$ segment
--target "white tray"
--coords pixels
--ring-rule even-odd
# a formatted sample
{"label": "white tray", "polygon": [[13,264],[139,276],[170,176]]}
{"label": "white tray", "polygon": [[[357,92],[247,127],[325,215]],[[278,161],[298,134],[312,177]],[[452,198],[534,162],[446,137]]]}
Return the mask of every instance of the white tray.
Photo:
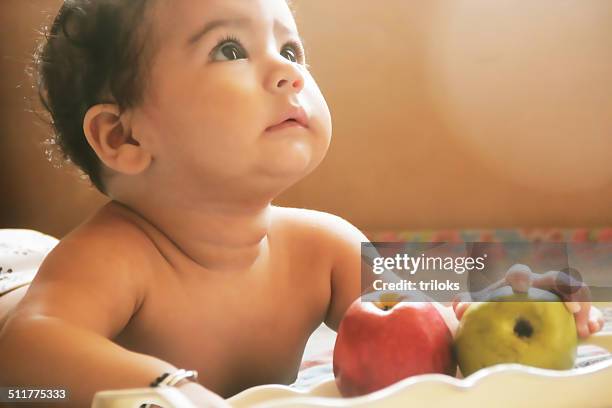
{"label": "white tray", "polygon": [[361,397],[344,399],[340,397],[333,379],[329,379],[307,391],[299,391],[285,386],[267,385],[252,388],[233,397],[229,401],[233,407],[271,408],[332,407],[446,407],[460,408],[494,407],[585,408],[595,407],[602,408],[612,407],[612,359],[583,368],[565,371],[546,370],[514,364],[504,364],[481,370],[466,379],[459,379],[439,374],[423,375],[409,378],[377,392]]}
{"label": "white tray", "polygon": [[451,407],[455,408],[494,407],[551,407],[586,408],[593,407],[612,408],[612,359],[604,353],[591,353],[597,350],[594,345],[612,352],[612,303],[595,303],[603,311],[607,320],[603,330],[580,343],[584,352],[577,360],[577,368],[563,371],[547,370],[516,364],[505,364],[483,369],[465,379],[438,374],[421,375],[409,378],[377,392],[359,398],[341,398],[331,374],[324,380],[309,388],[303,389],[280,385],[264,385],[251,388],[240,393],[228,400],[235,408],[250,407],[398,407]]}
{"label": "white tray", "polygon": [[[551,408],[612,408],[612,359],[583,368],[565,371],[544,370],[515,364],[499,365],[482,370],[465,379],[459,379],[439,374],[424,375],[408,378],[382,390],[362,397],[344,399],[340,397],[332,377],[306,391],[298,391],[287,386],[277,385],[264,385],[248,389],[228,400],[232,407],[269,408],[353,407],[371,407],[375,408],[392,407],[443,407],[464,408],[485,407],[508,408],[524,407]],[[156,402],[167,408],[197,408],[184,398],[176,388],[149,388],[128,390],[99,392],[94,399],[94,408],[136,408],[143,402]]]}

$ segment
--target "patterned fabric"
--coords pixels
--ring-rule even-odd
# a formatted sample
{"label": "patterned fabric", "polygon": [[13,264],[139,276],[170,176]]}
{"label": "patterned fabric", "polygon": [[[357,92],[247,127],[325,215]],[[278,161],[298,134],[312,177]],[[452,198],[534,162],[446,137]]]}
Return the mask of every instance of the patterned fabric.
{"label": "patterned fabric", "polygon": [[506,229],[470,229],[448,230],[436,230],[414,231],[406,230],[374,231],[365,234],[373,242],[603,242],[612,243],[612,227],[602,227],[600,228],[582,228],[570,229],[552,228],[546,229],[528,228]]}
{"label": "patterned fabric", "polygon": [[40,265],[47,254],[59,241],[55,238],[32,230],[10,229],[0,229],[0,297],[4,294],[17,289],[30,283],[34,278]]}

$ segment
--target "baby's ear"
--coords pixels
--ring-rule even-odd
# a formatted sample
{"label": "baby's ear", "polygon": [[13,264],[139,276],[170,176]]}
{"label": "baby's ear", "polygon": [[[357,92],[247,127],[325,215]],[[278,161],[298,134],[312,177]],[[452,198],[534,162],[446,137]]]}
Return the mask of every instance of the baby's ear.
{"label": "baby's ear", "polygon": [[118,106],[114,104],[99,104],[90,108],[84,117],[84,132],[88,142],[102,162],[108,167],[118,172],[129,175],[139,174],[148,168],[152,160],[151,153],[144,149],[132,135],[132,130],[130,126],[129,115],[122,116]]}

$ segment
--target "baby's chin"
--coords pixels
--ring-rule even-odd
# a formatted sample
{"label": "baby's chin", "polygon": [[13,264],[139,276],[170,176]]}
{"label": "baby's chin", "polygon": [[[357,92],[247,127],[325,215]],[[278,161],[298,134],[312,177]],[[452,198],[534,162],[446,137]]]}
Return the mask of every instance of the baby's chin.
{"label": "baby's chin", "polygon": [[317,168],[324,158],[326,151],[314,150],[312,146],[304,144],[294,146],[290,149],[285,150],[282,154],[279,154],[269,157],[258,166],[258,173],[268,179],[273,183],[278,183],[278,187],[284,189],[289,187],[305,177]]}
{"label": "baby's chin", "polygon": [[270,146],[262,152],[261,161],[261,168],[264,169],[272,175],[284,176],[301,175],[305,175],[314,169],[322,161],[325,152],[321,147],[314,144],[307,138],[299,139],[295,139],[286,141],[275,146]]}

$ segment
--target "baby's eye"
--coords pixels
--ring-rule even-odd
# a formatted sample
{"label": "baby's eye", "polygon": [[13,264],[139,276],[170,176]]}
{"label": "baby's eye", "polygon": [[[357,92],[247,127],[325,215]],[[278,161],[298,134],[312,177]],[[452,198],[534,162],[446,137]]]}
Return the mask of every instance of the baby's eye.
{"label": "baby's eye", "polygon": [[285,45],[281,51],[281,55],[285,58],[292,62],[297,63],[301,60],[303,56],[303,52],[300,46],[296,44],[292,43]]}
{"label": "baby's eye", "polygon": [[240,43],[235,40],[230,40],[221,43],[215,48],[211,54],[212,59],[215,61],[222,61],[226,60],[231,61],[248,58],[246,52]]}

